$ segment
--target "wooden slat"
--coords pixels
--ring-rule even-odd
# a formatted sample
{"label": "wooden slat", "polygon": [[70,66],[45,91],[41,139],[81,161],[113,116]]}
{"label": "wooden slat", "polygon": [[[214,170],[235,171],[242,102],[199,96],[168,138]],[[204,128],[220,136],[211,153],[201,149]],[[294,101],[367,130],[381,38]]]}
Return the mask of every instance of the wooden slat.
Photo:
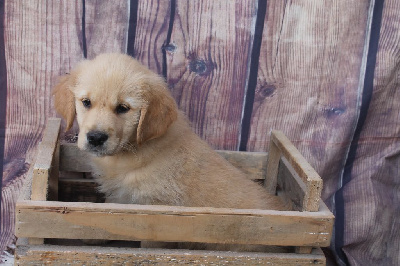
{"label": "wooden slat", "polygon": [[[33,174],[31,198],[33,200],[46,200],[49,193],[49,186],[50,182],[53,185],[58,183],[58,163],[57,161],[59,152],[57,150],[57,146],[59,131],[60,131],[61,119],[57,118],[50,118],[45,129],[42,141],[39,146],[38,151],[37,158],[34,167]],[[50,177],[54,177],[52,181]],[[53,187],[54,189],[57,187]]]}
{"label": "wooden slat", "polygon": [[238,149],[238,143],[243,103],[247,81],[250,50],[253,40],[254,24],[257,8],[257,0],[231,2],[223,0],[213,0],[195,1],[177,0],[175,17],[170,42],[176,45],[175,51],[167,54],[167,79],[173,94],[179,106],[188,116],[197,134],[203,137],[214,149],[233,150]]}
{"label": "wooden slat", "polygon": [[150,0],[148,1],[138,1],[137,22],[136,27],[134,47],[134,57],[156,73],[163,74],[163,49],[169,53],[173,53],[174,47],[173,45],[162,48],[166,44],[169,27],[171,13],[170,4],[171,0],[158,1],[160,0]]}
{"label": "wooden slat", "polygon": [[288,163],[294,170],[303,181],[306,186],[304,201],[302,205],[304,210],[309,211],[318,211],[322,188],[322,179],[318,174],[290,141],[282,132],[276,131],[271,132],[271,140],[281,152],[283,157],[287,159]]}
{"label": "wooden slat", "polygon": [[275,194],[277,185],[278,173],[279,167],[279,163],[281,156],[281,152],[279,148],[272,142],[271,143],[269,149],[268,156],[266,174],[264,185],[269,193],[274,194]]}
{"label": "wooden slat", "polygon": [[16,236],[21,237],[83,239],[145,240],[156,241],[179,241],[219,243],[256,244],[290,246],[326,246],[330,244],[331,232],[333,224],[333,216],[323,204],[319,213],[311,212],[277,211],[265,210],[248,210],[190,207],[134,205],[105,203],[101,204],[91,203],[48,202],[36,201],[20,201],[17,205],[17,217]]}
{"label": "wooden slat", "polygon": [[171,264],[210,265],[264,265],[268,264],[275,265],[325,265],[326,261],[322,251],[319,249],[308,255],[291,254],[257,253],[224,252],[212,251],[205,251],[154,249],[143,249],[104,247],[72,246],[43,245],[37,246],[30,246],[22,244],[18,244],[15,257],[17,265],[40,265],[47,263],[54,265],[64,264],[67,265],[89,265],[100,264],[113,265],[132,264],[136,265],[149,264],[156,264],[167,265]]}
{"label": "wooden slat", "polygon": [[94,0],[90,1],[85,1],[85,26],[86,30],[85,32],[87,52],[87,58],[92,59],[100,53],[121,52],[125,52],[127,45],[127,34],[129,23],[129,1],[107,1]]}
{"label": "wooden slat", "polygon": [[247,151],[266,151],[270,143],[268,137],[271,129],[281,130],[292,140],[301,152],[324,179],[325,185],[323,200],[336,192],[338,182],[357,119],[358,100],[360,96],[358,88],[364,43],[369,1],[350,0],[322,1],[267,1],[267,13],[265,19],[259,60],[258,79],[252,112],[250,132]]}
{"label": "wooden slat", "polygon": [[[244,172],[249,178],[254,179],[265,179],[267,153],[259,152],[246,152],[224,151],[216,151],[233,165]],[[60,164],[60,171],[83,172],[91,172],[92,169],[90,159],[90,155],[79,149],[76,144],[69,143],[65,143],[61,145],[60,151],[61,155]]]}
{"label": "wooden slat", "polygon": [[304,211],[303,206],[304,201],[306,194],[306,187],[304,183],[293,169],[285,158],[282,158],[279,164],[278,176],[279,174],[278,184],[280,188],[283,192],[286,198],[290,199],[292,201],[294,210]]}

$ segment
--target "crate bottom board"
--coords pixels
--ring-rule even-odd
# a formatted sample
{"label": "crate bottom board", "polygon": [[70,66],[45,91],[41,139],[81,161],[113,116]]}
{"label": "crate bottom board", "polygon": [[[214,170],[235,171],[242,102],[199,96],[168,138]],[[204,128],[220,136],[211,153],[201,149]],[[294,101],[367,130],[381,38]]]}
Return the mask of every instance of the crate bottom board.
{"label": "crate bottom board", "polygon": [[281,253],[264,253],[242,252],[205,251],[195,250],[148,249],[119,247],[81,246],[55,245],[43,244],[45,245],[28,245],[24,239],[20,239],[16,251],[16,265],[37,265],[46,264],[69,265],[80,265],[84,264],[91,265],[99,264],[103,263],[108,265],[132,263],[137,264],[153,264],[157,263],[166,264],[202,264],[257,265],[269,263],[279,265],[307,265],[311,264],[322,265],[326,265],[326,260],[324,255],[320,248],[314,249],[311,254]]}

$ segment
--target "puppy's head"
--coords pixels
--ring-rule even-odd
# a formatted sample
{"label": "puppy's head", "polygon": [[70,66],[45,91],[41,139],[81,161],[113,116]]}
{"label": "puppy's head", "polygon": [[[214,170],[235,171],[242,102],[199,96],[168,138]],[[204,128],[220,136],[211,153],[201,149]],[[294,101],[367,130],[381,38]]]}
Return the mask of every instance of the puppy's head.
{"label": "puppy's head", "polygon": [[103,54],[90,61],[83,61],[68,75],[62,77],[54,89],[55,105],[56,111],[66,120],[67,130],[71,127],[76,116],[79,126],[78,147],[99,156],[112,155],[122,151],[131,149],[135,145],[140,145],[145,142],[162,136],[177,117],[177,109],[176,104],[169,91],[163,78],[154,73],[129,56],[120,54]]}

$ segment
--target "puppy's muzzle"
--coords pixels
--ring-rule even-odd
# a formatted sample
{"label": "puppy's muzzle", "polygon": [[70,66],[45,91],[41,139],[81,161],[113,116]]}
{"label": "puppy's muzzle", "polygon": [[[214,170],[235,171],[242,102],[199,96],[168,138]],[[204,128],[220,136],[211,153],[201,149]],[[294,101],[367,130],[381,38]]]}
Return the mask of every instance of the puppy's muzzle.
{"label": "puppy's muzzle", "polygon": [[105,133],[100,131],[91,131],[87,133],[87,140],[90,146],[94,147],[98,147],[103,145],[108,139],[109,136]]}

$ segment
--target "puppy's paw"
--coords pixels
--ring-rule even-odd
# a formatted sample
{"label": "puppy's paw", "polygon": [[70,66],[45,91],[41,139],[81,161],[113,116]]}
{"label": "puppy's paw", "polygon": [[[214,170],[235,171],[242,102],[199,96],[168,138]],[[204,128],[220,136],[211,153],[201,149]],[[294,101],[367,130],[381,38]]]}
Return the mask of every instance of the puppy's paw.
{"label": "puppy's paw", "polygon": [[82,242],[86,244],[87,245],[104,245],[108,243],[109,241],[110,240],[94,239],[82,239]]}

